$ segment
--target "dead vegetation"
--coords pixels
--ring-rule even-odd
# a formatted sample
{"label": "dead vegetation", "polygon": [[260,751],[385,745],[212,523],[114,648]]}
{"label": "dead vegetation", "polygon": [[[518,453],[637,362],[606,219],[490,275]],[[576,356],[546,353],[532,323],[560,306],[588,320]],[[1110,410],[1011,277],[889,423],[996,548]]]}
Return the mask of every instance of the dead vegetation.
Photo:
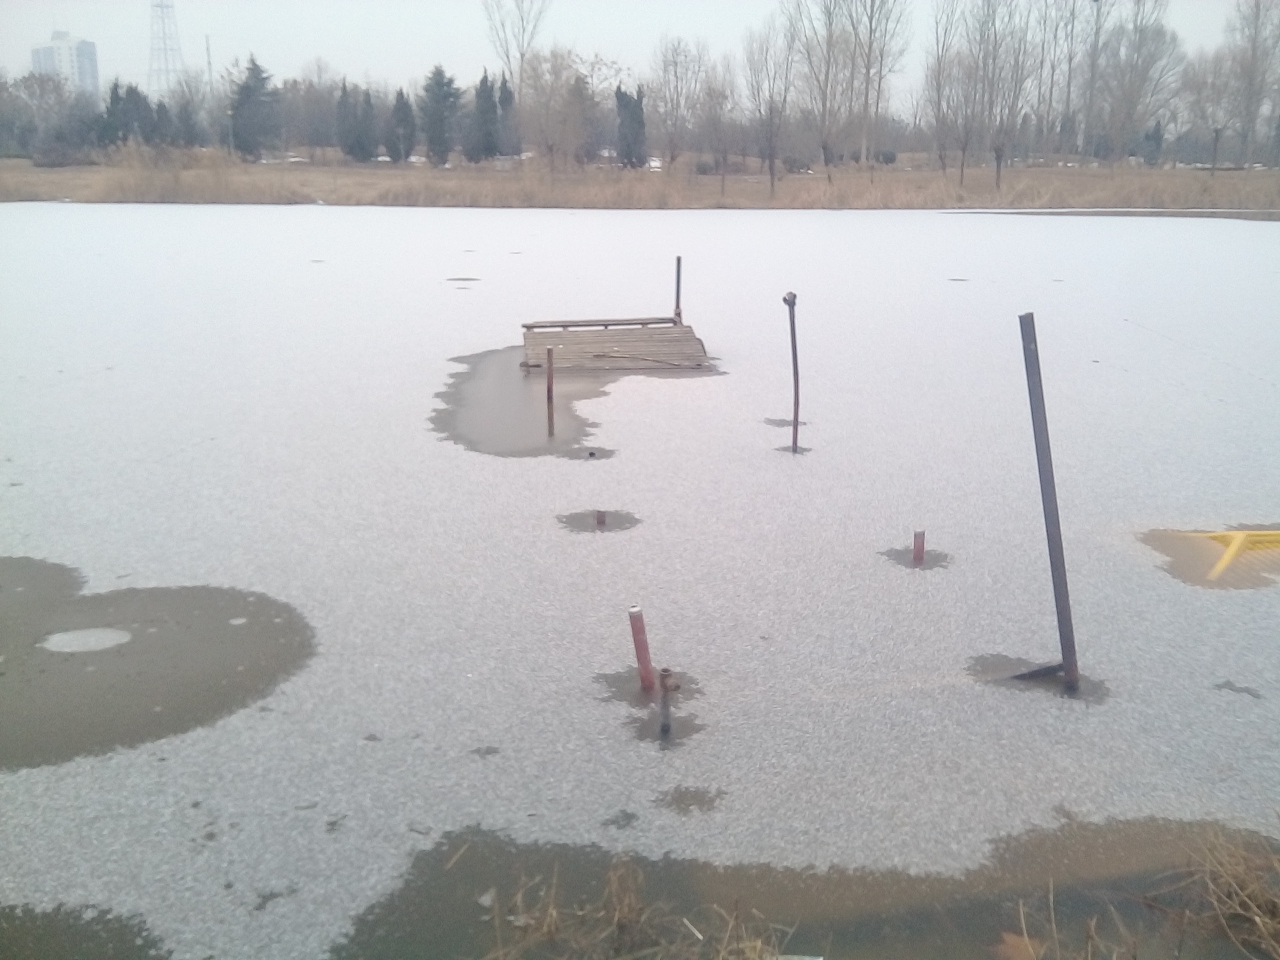
{"label": "dead vegetation", "polygon": [[1117,167],[1019,167],[1006,170],[1000,190],[996,188],[994,168],[971,168],[962,187],[954,170],[945,175],[903,156],[898,166],[867,171],[851,167],[835,168],[831,180],[820,174],[784,175],[771,200],[767,173],[744,172],[725,177],[695,174],[690,166],[659,173],[592,166],[550,169],[534,161],[503,170],[491,162],[444,169],[385,163],[354,164],[341,162],[325,153],[261,164],[243,163],[215,150],[161,150],[126,148],[107,154],[99,165],[39,169],[22,160],[0,160],[0,201],[69,200],[84,202],[170,202],[482,207],[538,207],[627,209],[777,208],[782,209],[938,209],[961,208],[1032,209],[1090,208],[1280,210],[1280,170],[1218,171],[1215,177],[1203,170]]}
{"label": "dead vegetation", "polygon": [[730,911],[713,905],[683,916],[662,902],[646,903],[643,893],[644,879],[640,869],[626,859],[618,859],[607,872],[604,894],[597,902],[570,907],[559,903],[557,876],[520,881],[513,896],[503,899],[495,888],[480,897],[480,905],[493,912],[485,918],[493,926],[493,947],[483,960],[712,960],[777,960],[795,929],[769,923],[756,910],[743,917],[736,906]]}
{"label": "dead vegetation", "polygon": [[1273,846],[1262,839],[1241,843],[1218,838],[1206,848],[1201,857],[1198,872],[1212,911],[1211,917],[1240,949],[1247,954],[1280,960],[1280,857]]}
{"label": "dead vegetation", "polygon": [[1004,932],[992,951],[998,960],[1134,960],[1140,957],[1180,959],[1193,941],[1225,937],[1246,957],[1269,960],[1280,960],[1280,856],[1273,842],[1259,836],[1230,838],[1221,833],[1214,835],[1194,857],[1195,866],[1169,877],[1170,882],[1156,893],[1136,898],[1160,921],[1154,929],[1125,920],[1112,903],[1086,921],[1084,929],[1071,932],[1061,929],[1057,923],[1054,891],[1051,883],[1046,900],[1034,906],[1020,899],[1017,904],[1017,929]]}
{"label": "dead vegetation", "polygon": [[[1272,843],[1261,837],[1245,840],[1218,834],[1195,857],[1195,866],[1167,877],[1168,882],[1155,893],[1128,898],[1146,911],[1120,910],[1105,900],[1093,914],[1073,909],[1074,920],[1060,925],[1057,898],[1051,882],[1044,897],[1016,901],[1016,910],[990,950],[996,960],[1137,960],[1201,955],[1206,945],[1225,937],[1247,957],[1280,960],[1280,857]],[[759,911],[710,905],[683,914],[664,902],[646,900],[643,873],[632,861],[621,857],[608,870],[599,900],[570,906],[561,902],[557,867],[550,878],[523,879],[504,895],[494,887],[478,899],[482,922],[491,926],[491,946],[484,960],[779,960],[797,928],[769,922]]]}

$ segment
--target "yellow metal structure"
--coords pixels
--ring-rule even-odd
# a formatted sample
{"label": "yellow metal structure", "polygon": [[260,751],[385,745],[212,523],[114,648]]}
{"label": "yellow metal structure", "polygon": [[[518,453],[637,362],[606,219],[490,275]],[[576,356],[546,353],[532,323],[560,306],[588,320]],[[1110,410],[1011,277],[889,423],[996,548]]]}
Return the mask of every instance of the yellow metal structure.
{"label": "yellow metal structure", "polygon": [[1280,530],[1259,530],[1257,531],[1230,531],[1196,534],[1214,541],[1225,547],[1225,552],[1207,576],[1210,581],[1217,580],[1243,551],[1267,550],[1280,549]]}

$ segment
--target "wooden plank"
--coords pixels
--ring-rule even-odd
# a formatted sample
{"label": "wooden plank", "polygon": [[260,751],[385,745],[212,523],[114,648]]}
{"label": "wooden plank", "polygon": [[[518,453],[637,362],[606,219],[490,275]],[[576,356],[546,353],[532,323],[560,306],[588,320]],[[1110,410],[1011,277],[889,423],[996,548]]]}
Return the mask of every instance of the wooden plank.
{"label": "wooden plank", "polygon": [[525,326],[525,366],[535,368],[542,367],[547,347],[555,348],[557,367],[588,369],[638,369],[705,368],[710,365],[704,344],[688,326],[667,324],[616,329],[593,329]]}
{"label": "wooden plank", "polygon": [[661,325],[672,326],[681,326],[673,317],[652,318],[554,321],[540,321],[521,324],[525,330],[536,330],[569,329],[589,327],[598,327],[606,329],[632,327],[648,328]]}

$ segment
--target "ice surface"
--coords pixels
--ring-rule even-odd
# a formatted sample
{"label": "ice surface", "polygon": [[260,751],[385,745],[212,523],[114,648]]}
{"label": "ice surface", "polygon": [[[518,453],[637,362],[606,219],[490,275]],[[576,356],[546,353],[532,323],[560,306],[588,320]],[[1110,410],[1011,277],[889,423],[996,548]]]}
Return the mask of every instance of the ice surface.
{"label": "ice surface", "polygon": [[[0,775],[0,903],[88,903],[141,916],[178,956],[319,958],[360,911],[395,888],[423,834],[478,824],[528,840],[624,844],[651,856],[957,872],[984,859],[995,837],[1057,822],[1055,808],[1081,818],[1211,818],[1272,832],[1280,778],[1280,588],[1213,592],[1175,581],[1136,533],[1280,520],[1280,332],[1274,309],[1280,223],[918,212],[624,212],[7,204],[0,210],[0,550],[78,567],[92,591],[201,583],[262,592],[297,607],[317,631],[318,656],[262,704],[190,733],[115,754]],[[675,254],[684,255],[683,312],[728,376],[679,381],[628,377],[580,406],[612,460],[498,459],[441,439],[427,422],[457,357],[519,342],[521,321],[668,313]],[[1016,315],[1036,315],[1082,669],[1111,693],[1100,706],[978,683],[965,669],[979,655],[1049,662],[1058,648]],[[595,678],[632,662],[627,607],[643,604],[655,662],[699,677],[698,734],[670,752],[634,736],[627,704],[602,700]],[[784,432],[763,422],[792,415],[785,291],[797,291],[804,458],[776,451]],[[602,505],[645,519],[623,536],[583,537],[563,530],[556,517]],[[951,559],[945,570],[906,571],[880,553],[909,545],[916,528]],[[680,786],[719,797],[713,809],[686,814],[654,803]],[[641,813],[623,836],[603,823],[621,808]],[[1248,684],[1262,699],[1213,689],[1224,681]],[[450,277],[483,279],[462,292]]]}
{"label": "ice surface", "polygon": [[59,652],[92,652],[111,648],[129,641],[133,636],[127,631],[110,628],[91,628],[81,630],[65,631],[52,634],[39,644],[49,650]]}

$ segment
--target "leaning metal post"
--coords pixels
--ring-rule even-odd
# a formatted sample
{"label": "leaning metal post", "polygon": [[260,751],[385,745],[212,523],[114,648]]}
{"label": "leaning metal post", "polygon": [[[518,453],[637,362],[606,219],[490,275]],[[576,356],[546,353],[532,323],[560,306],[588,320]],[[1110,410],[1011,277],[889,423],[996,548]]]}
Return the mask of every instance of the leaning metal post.
{"label": "leaning metal post", "polygon": [[1079,688],[1079,675],[1059,515],[1038,352],[1034,313],[1019,316],[1020,323],[1043,506],[1062,655],[1062,668],[1066,690],[1073,692]]}

